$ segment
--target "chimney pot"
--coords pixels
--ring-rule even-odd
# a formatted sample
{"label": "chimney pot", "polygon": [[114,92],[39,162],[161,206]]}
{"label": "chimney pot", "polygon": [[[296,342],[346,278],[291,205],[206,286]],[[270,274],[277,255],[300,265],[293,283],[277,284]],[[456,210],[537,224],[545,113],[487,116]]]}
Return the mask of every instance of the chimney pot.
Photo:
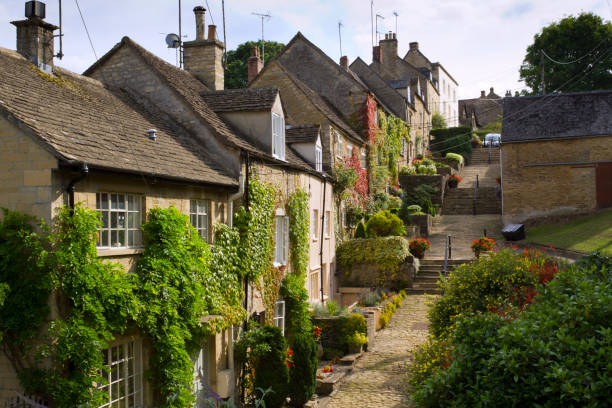
{"label": "chimney pot", "polygon": [[418,51],[419,47],[418,42],[411,42],[410,41],[409,46],[410,51]]}
{"label": "chimney pot", "polygon": [[481,90],[481,95],[480,97],[482,98],[486,98],[486,94],[484,90]]}
{"label": "chimney pot", "polygon": [[206,9],[201,6],[196,6],[193,10],[195,15],[196,25],[196,40],[205,40],[205,15]]}
{"label": "chimney pot", "polygon": [[494,89],[492,86],[490,89],[490,93],[494,93]]}
{"label": "chimney pot", "polygon": [[211,40],[216,40],[216,25],[209,25],[208,28],[208,39]]}
{"label": "chimney pot", "polygon": [[393,33],[392,36],[393,39],[397,39],[396,34],[397,33]]}
{"label": "chimney pot", "polygon": [[42,19],[46,18],[46,8],[45,3],[38,1],[29,1],[25,3],[25,16],[30,19],[34,18],[38,18]]}
{"label": "chimney pot", "polygon": [[54,37],[53,32],[60,27],[44,22],[45,13],[45,4],[38,1],[28,1],[25,6],[25,14],[28,19],[10,22],[17,27],[17,51],[39,68],[49,73],[52,72],[54,53]]}
{"label": "chimney pot", "polygon": [[346,56],[341,56],[340,61],[340,66],[344,68],[344,69],[348,69],[348,57]]}

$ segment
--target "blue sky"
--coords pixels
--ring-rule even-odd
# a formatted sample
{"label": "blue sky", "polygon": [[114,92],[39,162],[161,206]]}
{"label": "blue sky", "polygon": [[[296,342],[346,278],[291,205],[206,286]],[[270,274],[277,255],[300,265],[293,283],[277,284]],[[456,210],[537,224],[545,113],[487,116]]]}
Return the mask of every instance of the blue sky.
{"label": "blue sky", "polygon": [[[426,0],[419,2],[403,0],[375,0],[374,12],[381,15],[379,31],[395,30],[394,10],[398,13],[397,24],[400,56],[405,55],[410,41],[418,41],[422,51],[430,60],[440,62],[460,84],[459,97],[477,97],[481,90],[493,86],[499,95],[507,89],[518,90],[523,86],[518,80],[518,71],[527,47],[543,26],[571,14],[589,10],[610,21],[612,10],[612,0],[540,0],[526,1],[494,0]],[[252,12],[269,13],[273,16],[265,23],[265,39],[286,43],[299,31],[321,48],[334,60],[339,60],[338,21],[342,21],[342,50],[352,62],[358,55],[367,62],[371,62],[370,0],[303,0],[225,0],[228,50],[245,41],[259,39],[261,35],[261,22]],[[164,40],[166,33],[178,32],[178,0],[78,0],[99,58],[126,35],[157,55],[171,62],[175,63],[175,51],[166,47]],[[63,0],[64,44],[64,58],[57,64],[80,73],[95,61],[75,4],[75,0]],[[222,34],[221,0],[182,0],[183,32],[187,41],[195,37],[195,27],[192,9],[198,4],[207,8],[207,25],[213,20]],[[24,18],[24,0],[0,0],[0,47],[15,49],[15,27],[8,22]],[[47,22],[58,24],[58,0],[48,0],[47,4]]]}

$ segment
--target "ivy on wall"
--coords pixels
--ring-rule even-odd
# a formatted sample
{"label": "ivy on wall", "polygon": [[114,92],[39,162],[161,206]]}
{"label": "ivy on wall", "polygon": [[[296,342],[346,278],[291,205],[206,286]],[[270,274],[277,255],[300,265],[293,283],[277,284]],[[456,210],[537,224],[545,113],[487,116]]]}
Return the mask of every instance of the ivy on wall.
{"label": "ivy on wall", "polygon": [[308,200],[308,195],[302,188],[298,188],[289,198],[286,206],[289,218],[289,233],[290,255],[290,260],[293,272],[294,273],[305,277],[308,269],[309,253],[309,238],[310,223]]}

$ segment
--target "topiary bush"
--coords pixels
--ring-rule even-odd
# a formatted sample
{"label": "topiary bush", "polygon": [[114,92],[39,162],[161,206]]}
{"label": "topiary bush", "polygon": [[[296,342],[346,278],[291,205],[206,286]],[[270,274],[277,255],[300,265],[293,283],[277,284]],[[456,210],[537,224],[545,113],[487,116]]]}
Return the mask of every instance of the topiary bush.
{"label": "topiary bush", "polygon": [[317,345],[312,335],[301,333],[293,337],[292,341],[293,359],[293,365],[290,369],[289,391],[290,403],[292,407],[302,407],[305,403],[309,401],[315,390],[316,383],[317,359]]}
{"label": "topiary bush", "polygon": [[366,227],[367,235],[374,237],[397,236],[405,235],[405,229],[403,221],[399,217],[387,210],[385,210],[373,215],[367,222]]}
{"label": "topiary bush", "polygon": [[287,345],[283,336],[281,329],[275,326],[263,326],[243,333],[242,338],[235,344],[235,354],[237,362],[246,365],[246,372],[254,372],[254,377],[248,380],[252,382],[248,388],[255,390],[259,388],[266,390],[271,387],[272,392],[268,393],[264,399],[266,408],[279,408],[283,406],[288,392],[287,388],[289,379],[289,369],[287,365]]}
{"label": "topiary bush", "polygon": [[366,238],[367,236],[366,230],[366,226],[363,221],[360,221],[358,225],[357,226],[354,236],[354,238]]}
{"label": "topiary bush", "polygon": [[462,164],[464,163],[464,158],[462,155],[454,153],[447,153],[445,156],[446,159]]}
{"label": "topiary bush", "polygon": [[336,250],[336,255],[338,264],[342,269],[344,273],[349,274],[353,265],[358,264],[376,264],[381,271],[392,273],[397,272],[400,266],[410,254],[408,241],[402,237],[393,236],[380,238],[356,239],[343,241]]}

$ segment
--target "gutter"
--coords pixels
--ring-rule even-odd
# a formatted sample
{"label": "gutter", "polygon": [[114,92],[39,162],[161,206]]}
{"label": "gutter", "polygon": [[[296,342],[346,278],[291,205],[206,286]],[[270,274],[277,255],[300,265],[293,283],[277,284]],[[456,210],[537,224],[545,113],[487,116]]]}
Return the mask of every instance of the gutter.
{"label": "gutter", "polygon": [[81,181],[85,179],[89,173],[89,169],[87,163],[82,163],[81,172],[78,176],[71,180],[66,189],[68,193],[69,197],[69,205],[71,209],[74,209],[74,195],[76,188],[76,184]]}

